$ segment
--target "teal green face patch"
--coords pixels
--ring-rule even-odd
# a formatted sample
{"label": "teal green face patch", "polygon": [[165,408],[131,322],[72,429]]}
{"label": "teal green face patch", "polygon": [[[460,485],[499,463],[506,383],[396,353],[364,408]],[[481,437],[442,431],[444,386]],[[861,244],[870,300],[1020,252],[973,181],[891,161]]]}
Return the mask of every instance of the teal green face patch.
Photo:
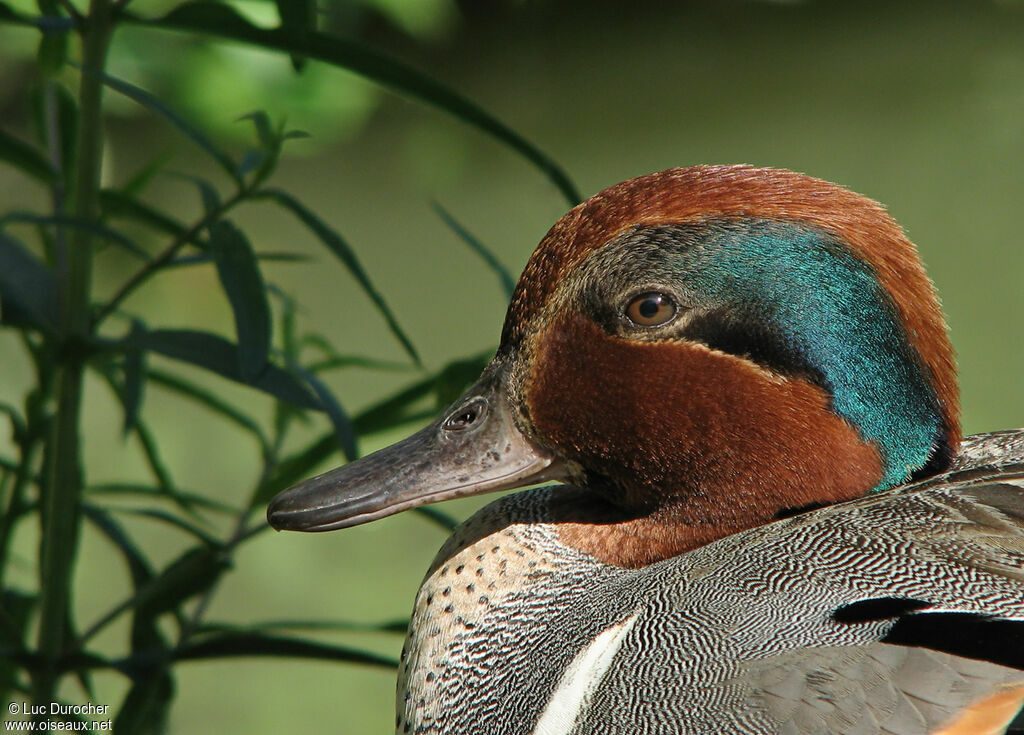
{"label": "teal green face patch", "polygon": [[871,267],[854,257],[834,236],[820,229],[798,223],[760,219],[722,219],[692,224],[637,229],[598,252],[583,266],[587,272],[602,274],[599,279],[585,279],[584,302],[597,320],[611,329],[617,329],[615,307],[631,294],[642,290],[671,293],[683,312],[676,327],[649,338],[686,338],[748,358],[778,372],[816,381],[831,394],[833,410],[854,426],[865,440],[876,443],[883,457],[884,473],[876,491],[899,485],[924,466],[943,441],[942,424],[935,396],[890,299],[879,284]]}

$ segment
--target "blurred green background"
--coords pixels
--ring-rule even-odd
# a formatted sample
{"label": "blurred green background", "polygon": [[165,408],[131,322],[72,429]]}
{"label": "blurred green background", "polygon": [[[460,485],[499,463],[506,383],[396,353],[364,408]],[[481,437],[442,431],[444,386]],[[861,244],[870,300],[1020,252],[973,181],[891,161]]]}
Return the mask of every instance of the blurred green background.
{"label": "blurred green background", "polygon": [[[885,203],[918,246],[942,297],[959,357],[967,433],[1024,425],[1024,261],[1019,234],[1024,188],[1024,4],[1013,2],[688,2],[664,3],[406,0],[342,3],[331,1],[321,5],[337,28],[427,72],[496,115],[564,165],[586,196],[622,179],[681,164],[742,162],[790,168],[838,182]],[[506,302],[494,274],[440,221],[430,202],[443,203],[515,273],[567,204],[548,181],[502,145],[433,109],[401,99],[345,72],[312,63],[297,77],[288,59],[235,46],[207,44],[162,32],[131,27],[116,37],[110,71],[154,92],[222,140],[252,136],[235,118],[260,107],[313,136],[290,144],[276,181],[328,220],[350,241],[431,369],[495,346]],[[343,532],[319,535],[265,534],[242,549],[207,617],[240,622],[277,618],[376,621],[405,617],[417,584],[444,533],[407,514]],[[385,733],[393,728],[393,671],[346,665],[257,658],[181,665],[170,731],[234,733],[316,732]],[[403,352],[347,273],[286,216],[264,208],[238,214],[257,249],[309,253],[314,262],[266,265],[268,278],[301,300],[301,318],[331,338],[339,352],[403,361]],[[242,503],[259,467],[256,448],[207,413],[152,389],[144,408],[181,486]],[[164,150],[172,171],[218,176],[173,129],[109,94],[106,176],[116,182]],[[211,267],[186,269],[152,282],[128,304],[149,314],[152,327],[198,324],[231,336],[232,315]],[[120,439],[121,412],[96,380],[87,383],[85,448],[91,483],[146,475],[137,450]],[[130,589],[119,556],[88,531],[81,547],[82,572],[75,590],[78,620],[89,621]],[[14,133],[27,127],[24,92],[38,35],[0,26],[0,125]],[[411,372],[349,371],[327,376],[346,409],[355,412],[411,379]],[[30,377],[11,334],[0,333],[0,400],[18,401]],[[193,186],[165,175],[155,183],[155,198],[184,216],[197,208]],[[5,209],[41,206],[40,194],[0,166],[0,199]],[[34,585],[35,523],[25,523],[15,543],[22,562],[11,575]],[[141,519],[134,524],[169,560],[183,549],[180,536]],[[400,635],[338,634],[327,636],[397,656]],[[130,274],[119,259],[100,260],[95,290],[107,295]],[[270,399],[195,371],[195,379],[270,412]],[[124,694],[123,678],[97,675],[97,703],[116,704]],[[273,20],[272,4],[236,3],[253,20]],[[97,645],[122,646],[127,625],[107,629]],[[445,508],[461,518],[485,501],[460,501]]]}

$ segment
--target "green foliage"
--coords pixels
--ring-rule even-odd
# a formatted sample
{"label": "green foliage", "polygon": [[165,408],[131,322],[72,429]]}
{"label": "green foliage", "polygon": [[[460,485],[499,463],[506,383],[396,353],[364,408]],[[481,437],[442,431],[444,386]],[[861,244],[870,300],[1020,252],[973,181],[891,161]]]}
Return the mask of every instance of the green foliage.
{"label": "green foliage", "polygon": [[[459,394],[487,362],[485,354],[453,362],[432,375],[423,375],[416,348],[349,243],[330,224],[291,194],[269,185],[286,143],[302,135],[260,111],[245,114],[256,140],[238,157],[156,95],[106,71],[119,28],[132,25],[244,43],[287,56],[296,70],[315,64],[338,65],[386,88],[440,108],[520,152],[575,202],[575,189],[562,171],[530,143],[452,89],[376,51],[319,29],[316,7],[308,0],[276,0],[280,26],[260,28],[223,3],[186,2],[157,18],[130,13],[127,0],[92,0],[87,12],[67,2],[40,0],[37,14],[0,1],[0,22],[39,30],[36,65],[41,83],[33,94],[35,141],[0,130],[0,163],[49,191],[50,210],[0,212],[0,328],[18,333],[36,379],[19,406],[0,404],[0,419],[8,423],[17,456],[0,458],[0,692],[9,699],[17,691],[41,705],[53,701],[60,681],[73,674],[89,697],[92,670],[110,670],[127,677],[127,694],[115,713],[115,729],[122,733],[161,732],[173,703],[176,662],[247,656],[280,656],[394,667],[387,657],[306,637],[324,630],[402,631],[404,620],[359,627],[342,621],[270,621],[256,626],[205,620],[210,601],[234,566],[237,549],[265,529],[261,507],[271,496],[340,452],[347,460],[357,457],[360,437],[422,419]],[[228,217],[237,207],[270,203],[284,209],[323,246],[332,264],[346,270],[382,317],[411,363],[397,364],[337,352],[322,335],[299,328],[296,299],[266,281],[263,264],[299,256],[259,251],[257,241]],[[170,125],[227,175],[227,188],[194,176],[199,205],[192,221],[183,221],[143,197],[148,183],[163,173],[169,157],[159,154],[119,188],[101,188],[103,88],[116,92]],[[181,489],[151,426],[174,419],[145,411],[147,389],[154,385],[203,408],[258,444],[263,464],[244,508],[224,504],[214,493]],[[173,269],[212,266],[234,317],[234,340],[199,328],[155,329],[125,304],[130,295]],[[80,445],[84,376],[91,372],[105,384],[122,412],[124,437],[136,444],[152,481],[89,485]],[[91,525],[121,558],[132,592],[80,630],[72,597],[81,524]],[[326,371],[351,368],[417,371],[413,382],[358,414],[350,415],[322,378]],[[154,354],[271,396],[277,407],[269,420],[193,381],[185,373],[150,365]],[[38,587],[22,590],[7,582],[12,538],[22,523],[39,522],[41,537]],[[139,516],[181,533],[185,547],[177,557],[163,565],[121,519]],[[96,301],[91,279],[95,258],[105,247],[129,275],[110,297]],[[96,636],[118,619],[131,620],[127,649],[113,657],[92,648]],[[443,219],[492,267],[508,292],[512,281],[486,248],[439,208]],[[297,424],[324,426],[313,441],[289,453],[283,449]],[[454,521],[435,509],[422,509],[420,515],[448,530]],[[13,226],[34,231],[34,243],[12,233]],[[79,80],[77,97],[63,85],[72,74]],[[223,536],[216,529],[226,516],[231,530]]]}

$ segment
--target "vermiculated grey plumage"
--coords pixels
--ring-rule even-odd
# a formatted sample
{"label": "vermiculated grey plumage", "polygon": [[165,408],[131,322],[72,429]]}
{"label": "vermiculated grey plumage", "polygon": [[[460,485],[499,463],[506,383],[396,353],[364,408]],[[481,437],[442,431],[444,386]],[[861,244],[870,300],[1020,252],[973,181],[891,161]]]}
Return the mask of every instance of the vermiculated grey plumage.
{"label": "vermiculated grey plumage", "polygon": [[[551,507],[574,488],[552,487],[509,496],[491,504],[458,529],[439,554],[417,598],[399,678],[399,733],[526,735],[532,733],[573,659],[603,632],[635,616],[606,672],[559,732],[575,735],[655,735],[762,734],[920,735],[934,731],[1001,683],[1024,683],[1024,660],[1012,658],[1024,642],[1024,431],[969,437],[948,473],[914,485],[797,516],[732,536],[646,568],[621,570],[558,543]],[[1010,621],[991,630],[1012,637],[1002,646],[990,640],[968,648],[983,657],[996,648],[1018,669],[940,650],[883,641],[898,624],[917,626],[909,617],[951,613]],[[885,612],[885,598],[915,601],[890,617],[878,614],[845,620],[835,611],[872,600],[884,600],[875,610]],[[972,627],[975,636],[986,636],[982,624]]]}

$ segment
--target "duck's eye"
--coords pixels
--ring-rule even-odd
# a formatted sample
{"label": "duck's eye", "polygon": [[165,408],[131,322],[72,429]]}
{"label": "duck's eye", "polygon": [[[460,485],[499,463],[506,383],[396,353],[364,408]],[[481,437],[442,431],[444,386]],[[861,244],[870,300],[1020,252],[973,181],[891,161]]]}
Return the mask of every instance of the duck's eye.
{"label": "duck's eye", "polygon": [[628,305],[625,312],[628,319],[637,326],[648,327],[660,326],[672,320],[676,315],[678,310],[676,304],[665,294],[654,292],[637,295]]}

